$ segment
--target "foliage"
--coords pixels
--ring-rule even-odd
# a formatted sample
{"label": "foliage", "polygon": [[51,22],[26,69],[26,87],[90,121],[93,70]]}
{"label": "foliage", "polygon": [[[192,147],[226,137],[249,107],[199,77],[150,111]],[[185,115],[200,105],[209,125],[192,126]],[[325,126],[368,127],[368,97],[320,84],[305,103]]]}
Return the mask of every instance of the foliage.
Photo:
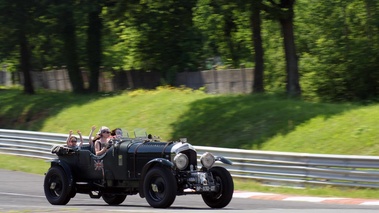
{"label": "foliage", "polygon": [[[199,59],[201,55],[197,49],[200,49],[199,37],[197,32],[192,25],[192,9],[196,1],[143,1],[138,4],[132,4],[126,12],[116,21],[112,21],[108,22],[107,28],[117,34],[115,42],[111,40],[106,40],[113,43],[106,50],[107,57],[116,63],[110,66],[118,68],[144,70],[155,70],[160,71],[167,82],[172,83],[175,72],[190,71],[197,70],[200,64]],[[117,57],[119,61],[117,64]]]}
{"label": "foliage", "polygon": [[[223,68],[236,68],[242,64],[251,67],[255,64],[250,18],[253,8],[262,6],[262,37],[264,53],[264,89],[268,92],[285,91],[287,79],[285,53],[283,49],[282,31],[278,23],[278,18],[286,14],[279,10],[283,1],[217,1],[209,0],[195,1],[116,1],[112,0],[80,1],[76,0],[64,1],[7,1],[0,2],[0,19],[3,23],[0,27],[0,63],[8,65],[7,70],[11,71],[20,70],[20,32],[25,33],[23,41],[30,45],[24,49],[30,51],[30,67],[23,70],[41,70],[59,67],[78,67],[93,70],[91,77],[91,85],[96,83],[98,67],[104,67],[103,71],[111,72],[122,70],[156,70],[161,72],[163,77],[162,82],[172,84],[175,72],[191,71],[214,68],[211,65],[218,65]],[[294,6],[294,31],[299,63],[300,81],[303,96],[309,99],[331,101],[378,100],[379,62],[379,36],[377,24],[379,20],[379,3],[374,1],[362,1],[356,0],[323,2],[298,0]],[[64,26],[69,27],[77,26],[69,37],[62,32]],[[80,77],[75,75],[70,79],[76,87],[80,82]],[[71,16],[67,16],[63,11],[72,12]],[[95,11],[95,19],[88,18]],[[71,73],[79,73],[77,68]],[[90,86],[96,92],[96,86]]]}
{"label": "foliage", "polygon": [[378,29],[371,24],[379,22],[377,14],[379,7],[378,3],[374,3],[369,1],[352,1],[343,1],[321,2],[309,4],[309,1],[299,1],[299,5],[305,12],[299,12],[298,22],[301,24],[301,31],[305,33],[300,35],[302,46],[302,53],[300,58],[304,75],[303,84],[307,84],[312,91],[319,97],[324,100],[340,101],[353,100],[368,100],[377,97],[379,93],[378,80],[379,74],[377,46],[379,42]]}
{"label": "foliage", "polygon": [[[201,32],[203,39],[203,49],[204,53],[207,58],[213,58],[218,56],[222,57],[223,64],[225,64],[229,67],[237,68],[243,63],[252,63],[253,56],[250,25],[249,20],[249,11],[241,9],[236,3],[226,1],[222,1],[217,3],[211,0],[205,1],[198,1],[196,6],[194,9],[194,26]],[[218,65],[215,62],[214,65]]]}

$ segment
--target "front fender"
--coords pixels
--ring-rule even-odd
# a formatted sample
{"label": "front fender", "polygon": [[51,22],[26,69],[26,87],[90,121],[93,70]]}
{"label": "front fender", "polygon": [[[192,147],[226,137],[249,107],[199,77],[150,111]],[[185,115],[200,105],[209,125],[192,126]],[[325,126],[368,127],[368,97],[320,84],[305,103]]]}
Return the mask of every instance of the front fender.
{"label": "front fender", "polygon": [[216,161],[220,161],[225,164],[232,165],[233,164],[232,161],[222,156],[216,156],[215,159]]}
{"label": "front fender", "polygon": [[143,181],[147,172],[149,171],[149,169],[155,166],[160,165],[166,167],[170,167],[168,168],[173,169],[174,167],[174,163],[166,159],[162,158],[157,158],[150,160],[143,168],[141,174],[139,185],[139,194],[141,198],[143,198],[145,197],[143,187]]}
{"label": "front fender", "polygon": [[74,181],[74,179],[71,171],[69,166],[65,163],[61,161],[58,159],[53,159],[55,160],[51,161],[51,167],[56,166],[61,166],[59,167],[63,168],[64,172],[66,173],[70,189],[71,188],[72,188]]}

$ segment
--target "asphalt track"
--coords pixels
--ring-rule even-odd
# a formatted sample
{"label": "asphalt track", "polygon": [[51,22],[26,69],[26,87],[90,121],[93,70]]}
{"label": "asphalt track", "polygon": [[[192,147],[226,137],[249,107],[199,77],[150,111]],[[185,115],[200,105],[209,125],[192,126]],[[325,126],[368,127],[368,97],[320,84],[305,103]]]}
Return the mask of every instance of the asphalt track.
{"label": "asphalt track", "polygon": [[304,197],[292,196],[254,192],[244,192],[236,191],[230,204],[226,207],[222,209],[212,209],[205,205],[200,196],[196,195],[178,196],[172,206],[166,209],[157,209],[150,207],[146,201],[137,195],[128,197],[120,206],[109,206],[101,199],[92,199],[87,195],[77,194],[66,206],[54,206],[47,202],[43,192],[43,182],[44,176],[12,171],[0,170],[0,212],[12,213],[35,212],[41,213],[48,212],[61,213],[84,212],[90,212],[94,213],[103,212],[193,212],[228,212],[239,213],[243,212],[264,213],[337,213],[341,212],[346,213],[371,213],[378,212],[379,208],[379,200],[354,199],[338,198]]}

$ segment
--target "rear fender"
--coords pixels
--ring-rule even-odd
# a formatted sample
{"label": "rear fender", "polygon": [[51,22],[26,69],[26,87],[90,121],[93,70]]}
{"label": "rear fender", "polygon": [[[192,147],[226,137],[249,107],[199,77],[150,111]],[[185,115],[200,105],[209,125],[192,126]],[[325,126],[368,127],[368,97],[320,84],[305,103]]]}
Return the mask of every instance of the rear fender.
{"label": "rear fender", "polygon": [[171,169],[174,169],[174,164],[170,161],[166,159],[162,158],[157,158],[150,160],[143,168],[141,174],[139,185],[139,194],[141,198],[143,198],[145,197],[143,187],[143,181],[147,172],[152,168],[156,166],[160,166],[167,167]]}

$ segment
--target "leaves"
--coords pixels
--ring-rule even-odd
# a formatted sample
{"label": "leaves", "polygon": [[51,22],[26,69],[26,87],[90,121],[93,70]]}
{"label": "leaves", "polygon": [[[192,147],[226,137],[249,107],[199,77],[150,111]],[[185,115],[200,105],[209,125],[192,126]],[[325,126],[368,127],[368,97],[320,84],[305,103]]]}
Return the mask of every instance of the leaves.
{"label": "leaves", "polygon": [[[300,0],[296,1],[262,0],[258,1],[195,0],[121,1],[110,0],[82,1],[43,0],[38,1],[6,0],[0,2],[0,49],[1,62],[14,70],[18,69],[16,61],[20,61],[18,32],[24,32],[29,43],[31,70],[40,70],[69,65],[65,57],[76,51],[78,66],[95,70],[102,65],[105,71],[122,70],[153,70],[161,72],[165,82],[172,83],[176,72],[212,69],[215,64],[222,68],[238,68],[242,63],[247,67],[254,67],[256,59],[252,41],[251,25],[249,18],[253,8],[261,8],[262,26],[262,38],[264,53],[264,83],[266,91],[285,91],[286,73],[286,63],[281,31],[276,20],[286,14],[292,14],[288,8],[294,3],[294,28],[296,49],[299,62],[300,82],[303,88],[303,97],[335,101],[362,100],[372,99],[379,95],[379,50],[379,3],[374,1],[342,0],[325,2]],[[75,34],[77,48],[69,44],[64,52],[63,28],[76,25]],[[100,8],[98,18],[103,24],[93,28],[87,14]],[[101,29],[102,34],[96,37],[89,29]],[[66,12],[71,12],[73,20],[69,23]]]}

